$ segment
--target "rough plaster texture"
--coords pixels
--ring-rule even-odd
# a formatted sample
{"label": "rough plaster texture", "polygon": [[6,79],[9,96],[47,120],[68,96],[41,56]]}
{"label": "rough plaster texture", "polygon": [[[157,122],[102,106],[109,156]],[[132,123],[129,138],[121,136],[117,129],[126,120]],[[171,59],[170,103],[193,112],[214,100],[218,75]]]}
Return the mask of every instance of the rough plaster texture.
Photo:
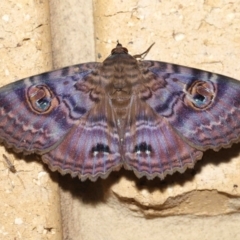
{"label": "rough plaster texture", "polygon": [[[61,204],[63,216],[63,227],[65,239],[87,240],[104,239],[110,240],[127,239],[131,240],[138,239],[240,239],[240,174],[240,162],[239,155],[240,143],[231,148],[222,150],[217,153],[210,151],[206,152],[203,159],[197,163],[196,167],[182,175],[177,173],[161,181],[157,179],[150,181],[136,178],[133,173],[123,170],[111,174],[108,179],[92,183],[88,181],[82,183],[77,179],[72,180],[69,176],[59,177],[59,184],[61,188]],[[240,53],[240,1],[209,0],[201,1],[174,0],[168,1],[120,1],[95,0],[93,7],[94,31],[87,23],[91,22],[91,4],[83,7],[79,12],[74,7],[75,1],[67,1],[62,20],[58,11],[65,6],[57,7],[52,0],[55,15],[51,20],[53,26],[57,26],[53,19],[59,15],[59,30],[52,28],[53,51],[56,55],[55,46],[60,56],[54,55],[55,66],[72,64],[72,57],[78,54],[79,62],[94,61],[90,57],[94,48],[92,38],[95,32],[96,60],[101,61],[105,59],[118,40],[133,54],[144,52],[151,43],[156,43],[146,58],[186,65],[224,74],[240,79],[239,57]],[[56,237],[59,229],[57,210],[53,214],[53,205],[44,203],[44,191],[53,193],[57,189],[54,174],[46,173],[42,165],[34,162],[18,160],[16,168],[21,170],[24,165],[25,171],[14,175],[2,164],[1,179],[1,212],[9,211],[1,223],[0,234],[13,231],[9,236],[21,239],[61,239]],[[41,28],[35,18],[29,25],[28,34],[32,34],[29,40],[22,41],[27,24],[6,31],[10,23],[5,23],[13,8],[7,10],[4,5],[4,13],[0,13],[2,32],[8,35],[0,38],[2,55],[0,73],[3,78],[10,81],[51,68],[49,52],[50,39],[47,30],[45,38],[38,32]],[[42,212],[38,215],[43,221],[38,229],[34,221],[25,221],[22,225],[19,215],[23,210],[27,213],[22,218],[26,218],[30,212],[35,210]],[[85,26],[78,27],[74,21],[69,21],[70,27],[64,27],[71,12],[76,20],[79,15]],[[78,29],[83,32],[85,46],[78,37],[72,40],[72,36],[67,30]],[[41,196],[34,192],[38,188],[35,179],[43,173],[46,183],[39,187]],[[23,1],[30,3],[31,10],[26,10],[32,17],[36,15],[37,4],[33,1]],[[19,26],[22,10],[15,13],[11,24]],[[39,236],[28,238],[18,234],[27,234],[31,230]],[[15,190],[21,186],[20,176],[23,183],[29,190],[20,190],[21,195]],[[23,205],[23,203],[30,200],[34,195],[38,196],[32,204]],[[30,52],[25,53],[21,52],[26,43]],[[10,205],[6,197],[14,195]],[[33,43],[33,51],[30,47],[34,39],[41,40]],[[79,45],[84,46],[82,51],[78,50]],[[2,1],[6,4],[14,4],[9,1]],[[40,42],[41,51],[37,51]],[[48,221],[52,223],[45,228]],[[22,43],[21,47],[17,47],[18,43]],[[38,71],[35,66],[41,66]],[[54,207],[58,205],[57,198]],[[49,215],[49,205],[52,209]],[[56,221],[51,222],[56,215]],[[43,234],[50,229],[50,233]],[[50,175],[53,181],[48,180]],[[64,44],[64,50],[60,49]]]}

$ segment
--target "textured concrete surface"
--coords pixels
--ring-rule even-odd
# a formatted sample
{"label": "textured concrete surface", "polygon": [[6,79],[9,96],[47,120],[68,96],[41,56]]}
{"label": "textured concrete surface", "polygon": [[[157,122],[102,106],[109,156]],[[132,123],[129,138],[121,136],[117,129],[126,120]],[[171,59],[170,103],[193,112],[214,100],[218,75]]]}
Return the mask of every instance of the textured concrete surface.
{"label": "textured concrete surface", "polygon": [[[57,191],[56,183],[59,182],[61,189],[63,217],[65,235],[74,240],[117,239],[180,239],[240,239],[240,216],[239,212],[240,200],[240,161],[239,157],[240,143],[218,152],[209,151],[204,154],[204,158],[196,164],[195,168],[181,175],[177,173],[161,181],[157,179],[150,181],[136,178],[133,173],[123,170],[111,174],[108,179],[92,183],[88,181],[82,183],[77,179],[72,179],[67,176],[55,180],[55,175],[45,171],[43,166],[31,160],[14,160],[17,170],[25,170],[15,175],[8,170],[6,164],[2,163],[1,172],[0,211],[5,213],[4,220],[0,222],[0,234],[8,239],[60,239],[59,230],[58,200],[51,204],[53,193]],[[72,64],[72,54],[80,55],[79,61],[103,61],[108,55],[118,39],[133,54],[141,53],[149,47],[152,42],[156,43],[145,59],[160,60],[195,67],[231,76],[240,79],[240,67],[238,61],[240,54],[240,1],[221,1],[215,0],[190,2],[185,0],[159,1],[123,1],[119,0],[113,1],[99,0],[93,2],[93,12],[87,5],[82,5],[82,11],[69,10],[72,5],[68,2],[66,8],[69,12],[58,25],[67,24],[66,17],[72,12],[76,19],[80,13],[80,20],[93,17],[94,21],[94,29],[89,29],[89,25],[79,27],[88,47],[83,44],[83,52],[75,49],[81,44],[78,38],[74,40],[66,29],[59,31],[61,39],[57,44],[57,27],[52,33],[59,55],[56,66]],[[23,1],[22,5],[31,8],[24,11],[15,4],[17,11],[11,14],[14,8],[9,0],[4,2],[1,14],[1,34],[7,34],[0,37],[0,75],[6,82],[1,81],[1,84],[46,70],[51,69],[50,38],[48,31],[42,32],[48,21],[43,21],[43,14],[48,19],[47,10],[41,11],[36,10],[38,4],[32,1]],[[93,36],[95,41],[95,59],[88,59],[94,47],[92,40]],[[29,216],[37,216],[40,222],[25,220]],[[28,190],[20,190],[20,178]],[[26,24],[25,15],[31,15],[29,26]],[[79,29],[73,21],[71,29]],[[28,53],[23,53],[23,48],[29,49]],[[42,16],[37,22],[35,16]],[[70,37],[70,41],[62,41]],[[37,234],[29,238],[31,233]],[[12,154],[7,154],[11,160]],[[9,195],[13,200],[7,200]],[[41,199],[47,199],[48,204]],[[29,201],[36,196],[31,203]],[[63,44],[65,49],[61,50]],[[34,191],[39,190],[39,194]]]}

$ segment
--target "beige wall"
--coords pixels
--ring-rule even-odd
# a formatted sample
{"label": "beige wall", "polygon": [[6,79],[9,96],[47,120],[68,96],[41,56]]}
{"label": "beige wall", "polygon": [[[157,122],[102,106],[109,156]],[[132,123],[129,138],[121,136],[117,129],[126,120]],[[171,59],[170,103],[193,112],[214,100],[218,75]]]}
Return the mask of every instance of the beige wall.
{"label": "beige wall", "polygon": [[[115,239],[188,239],[240,239],[240,220],[239,209],[240,177],[239,144],[229,149],[223,150],[217,153],[210,151],[204,154],[204,159],[197,163],[195,171],[189,170],[183,175],[177,173],[162,182],[157,179],[153,181],[139,180],[130,172],[123,170],[117,173],[112,173],[107,180],[100,180],[95,183],[86,182],[82,183],[76,179],[72,180],[68,177],[59,177],[47,170],[41,161],[15,156],[11,153],[4,153],[16,164],[17,174],[10,173],[1,155],[6,149],[1,147],[0,160],[0,211],[2,215],[0,219],[0,239],[61,239],[61,231],[59,209],[58,185],[61,185],[61,206],[63,213],[64,235],[74,240]],[[25,77],[58,67],[86,61],[103,61],[108,55],[118,39],[133,54],[141,53],[149,47],[152,42],[156,43],[145,59],[160,60],[199,68],[240,79],[239,57],[240,53],[240,1],[219,1],[215,0],[201,1],[174,0],[168,1],[133,1],[111,1],[97,0],[92,2],[68,1],[50,1],[50,18],[47,1],[19,0],[17,4],[7,0],[1,0],[0,5],[0,67],[1,85]],[[50,37],[50,21],[52,35]]]}

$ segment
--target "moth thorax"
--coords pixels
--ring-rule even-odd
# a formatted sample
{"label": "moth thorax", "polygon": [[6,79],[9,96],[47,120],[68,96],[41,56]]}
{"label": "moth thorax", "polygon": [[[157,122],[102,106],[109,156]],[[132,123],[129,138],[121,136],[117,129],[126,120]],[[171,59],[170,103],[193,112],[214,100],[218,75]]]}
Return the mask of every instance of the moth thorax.
{"label": "moth thorax", "polygon": [[114,78],[113,83],[113,87],[117,90],[118,90],[122,89],[126,87],[127,83],[124,79],[120,78],[121,79],[117,78]]}
{"label": "moth thorax", "polygon": [[115,109],[122,108],[127,108],[129,106],[131,98],[131,96],[128,91],[121,90],[118,90],[114,91],[110,97],[112,104],[113,108],[117,108]]}

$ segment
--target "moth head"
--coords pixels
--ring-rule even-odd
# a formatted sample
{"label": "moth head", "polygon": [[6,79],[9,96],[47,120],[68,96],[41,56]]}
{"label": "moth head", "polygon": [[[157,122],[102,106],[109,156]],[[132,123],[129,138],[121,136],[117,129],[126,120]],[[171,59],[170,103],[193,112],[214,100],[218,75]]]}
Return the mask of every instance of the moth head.
{"label": "moth head", "polygon": [[128,49],[124,47],[123,48],[121,43],[120,45],[119,41],[114,49],[112,49],[111,53],[112,55],[126,53],[124,54],[128,54]]}

